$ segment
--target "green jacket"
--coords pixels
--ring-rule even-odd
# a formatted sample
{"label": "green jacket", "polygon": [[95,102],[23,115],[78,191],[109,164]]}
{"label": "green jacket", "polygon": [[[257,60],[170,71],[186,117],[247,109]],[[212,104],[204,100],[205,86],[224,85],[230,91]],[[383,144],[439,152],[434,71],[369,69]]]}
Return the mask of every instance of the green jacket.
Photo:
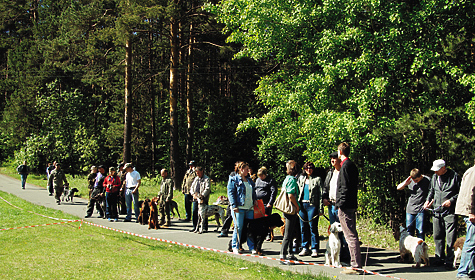
{"label": "green jacket", "polygon": [[173,199],[173,187],[174,183],[172,179],[170,178],[165,178],[164,180],[163,178],[160,189],[158,195],[162,197],[160,198],[166,201]]}
{"label": "green jacket", "polygon": [[63,185],[68,184],[65,174],[62,170],[60,170],[56,169],[52,171],[49,178],[49,182],[48,182],[50,186],[57,187],[57,186],[62,187]]}
{"label": "green jacket", "polygon": [[191,189],[191,186],[193,182],[197,175],[196,176],[196,172],[191,169],[187,169],[186,173],[182,182],[181,190],[183,194],[189,194]]}

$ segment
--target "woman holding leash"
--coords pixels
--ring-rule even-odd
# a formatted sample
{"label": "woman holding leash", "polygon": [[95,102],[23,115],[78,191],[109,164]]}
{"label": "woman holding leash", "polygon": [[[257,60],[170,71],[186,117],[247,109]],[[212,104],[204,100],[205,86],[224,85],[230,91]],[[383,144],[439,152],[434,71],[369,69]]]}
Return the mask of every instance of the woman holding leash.
{"label": "woman holding leash", "polygon": [[[301,242],[302,249],[298,256],[310,255],[313,257],[318,257],[319,242],[318,223],[320,214],[322,179],[314,174],[315,167],[312,162],[306,162],[303,167],[304,171],[298,179],[299,194],[299,198],[298,200],[301,206],[299,214],[302,243]],[[311,251],[309,249],[309,242]]]}
{"label": "woman holding leash", "polygon": [[[239,253],[241,236],[244,224],[244,219],[253,219],[254,215],[254,212],[253,208],[256,203],[255,185],[249,175],[249,165],[245,162],[240,162],[238,166],[238,174],[229,177],[227,188],[229,203],[232,210],[231,214],[233,218],[234,224],[237,230],[234,230],[232,238],[232,247],[233,253]],[[250,251],[254,254],[257,252],[254,249],[254,242],[251,237],[247,238],[247,243]]]}
{"label": "woman holding leash", "polygon": [[[258,200],[262,198],[265,208],[265,216],[271,216],[272,212],[273,205],[277,195],[277,186],[276,182],[268,173],[266,167],[261,167],[257,172],[258,177],[255,184],[256,186],[256,196]],[[269,233],[266,239],[268,242],[270,239],[270,229]]]}
{"label": "woman holding leash", "polygon": [[[289,262],[288,260],[296,261],[298,260],[292,253],[292,242],[294,238],[294,233],[298,222],[298,218],[296,214],[288,214],[284,213],[285,221],[285,230],[281,248],[280,253],[280,264],[293,265],[293,262]],[[299,196],[299,189],[297,184],[297,180],[295,177],[298,173],[297,163],[293,160],[289,160],[286,164],[286,171],[287,175],[283,183],[281,192],[285,191],[291,202],[295,208],[298,214],[299,209],[299,205],[297,199]]]}

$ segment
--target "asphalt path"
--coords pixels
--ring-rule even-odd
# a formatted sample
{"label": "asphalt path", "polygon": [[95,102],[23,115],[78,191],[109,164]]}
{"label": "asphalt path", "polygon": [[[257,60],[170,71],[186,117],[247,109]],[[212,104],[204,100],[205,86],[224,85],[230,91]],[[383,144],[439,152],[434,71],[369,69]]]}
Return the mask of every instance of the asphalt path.
{"label": "asphalt path", "polygon": [[[302,273],[310,273],[316,275],[325,275],[337,279],[382,279],[435,280],[456,279],[456,271],[446,271],[444,267],[425,267],[417,269],[412,267],[412,264],[398,262],[399,252],[369,247],[363,245],[361,248],[363,260],[365,264],[364,269],[369,272],[362,275],[344,275],[339,273],[344,269],[324,266],[325,259],[324,255],[325,241],[321,240],[320,249],[320,257],[314,258],[307,256],[298,258],[303,262],[290,266],[280,264],[278,260],[282,237],[279,233],[273,242],[264,242],[263,247],[265,257],[250,256],[250,252],[246,251],[241,255],[227,253],[229,255],[264,264]],[[95,224],[138,235],[199,247],[218,250],[222,254],[226,253],[230,237],[226,238],[218,238],[215,225],[209,224],[209,232],[201,234],[189,232],[192,227],[192,223],[182,221],[177,218],[173,219],[171,227],[167,229],[148,230],[148,226],[132,222],[122,222],[125,216],[120,216],[119,222],[110,222],[105,219],[97,218],[98,214],[94,213],[93,217],[84,220]],[[26,189],[22,190],[20,181],[4,175],[0,175],[0,191],[10,193],[35,204],[63,211],[83,219],[86,212],[87,200],[75,197],[73,202],[64,202],[57,206],[54,197],[49,196],[45,188],[26,183]],[[181,199],[181,195],[175,199]],[[348,262],[342,264],[348,266]]]}

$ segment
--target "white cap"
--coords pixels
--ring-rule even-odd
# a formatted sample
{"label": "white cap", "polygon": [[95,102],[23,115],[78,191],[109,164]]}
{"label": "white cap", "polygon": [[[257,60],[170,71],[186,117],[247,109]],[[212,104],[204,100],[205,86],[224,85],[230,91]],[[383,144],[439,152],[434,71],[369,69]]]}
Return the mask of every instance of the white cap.
{"label": "white cap", "polygon": [[442,159],[438,159],[433,162],[433,165],[431,169],[433,171],[437,171],[439,170],[446,165],[444,160]]}

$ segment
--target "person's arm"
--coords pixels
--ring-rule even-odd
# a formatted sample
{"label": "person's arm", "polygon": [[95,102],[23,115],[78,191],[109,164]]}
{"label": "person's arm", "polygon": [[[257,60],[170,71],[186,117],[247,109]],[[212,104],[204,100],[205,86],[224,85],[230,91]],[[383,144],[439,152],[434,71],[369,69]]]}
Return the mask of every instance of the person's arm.
{"label": "person's arm", "polygon": [[434,201],[434,194],[435,190],[434,189],[434,185],[436,184],[437,178],[432,177],[429,188],[429,192],[425,203],[424,204],[423,208],[426,209],[427,209],[432,206],[432,205]]}
{"label": "person's arm", "polygon": [[174,181],[172,180],[170,180],[169,193],[167,199],[167,201],[171,201],[173,198],[173,197]]}
{"label": "person's arm", "polygon": [[270,192],[271,192],[269,201],[267,205],[268,208],[272,208],[276,198],[277,194],[277,186],[276,181],[272,178],[271,178],[269,183],[270,185]]}
{"label": "person's arm", "polygon": [[201,187],[201,193],[202,197],[208,197],[210,194],[210,179],[208,178],[207,177],[204,181],[202,186]]}
{"label": "person's arm", "polygon": [[134,194],[137,192],[139,187],[140,187],[141,183],[141,179],[138,179],[137,181],[137,185],[136,185],[134,190],[131,192]]}
{"label": "person's arm", "polygon": [[296,208],[296,212],[298,213],[300,209],[299,210],[299,206],[295,195],[293,194],[288,194],[289,198],[289,200],[290,198],[292,205],[293,203]]}
{"label": "person's arm", "polygon": [[402,182],[397,186],[397,190],[404,190],[406,186],[408,186],[411,182],[412,178],[411,180],[411,176],[409,176],[406,180]]}

